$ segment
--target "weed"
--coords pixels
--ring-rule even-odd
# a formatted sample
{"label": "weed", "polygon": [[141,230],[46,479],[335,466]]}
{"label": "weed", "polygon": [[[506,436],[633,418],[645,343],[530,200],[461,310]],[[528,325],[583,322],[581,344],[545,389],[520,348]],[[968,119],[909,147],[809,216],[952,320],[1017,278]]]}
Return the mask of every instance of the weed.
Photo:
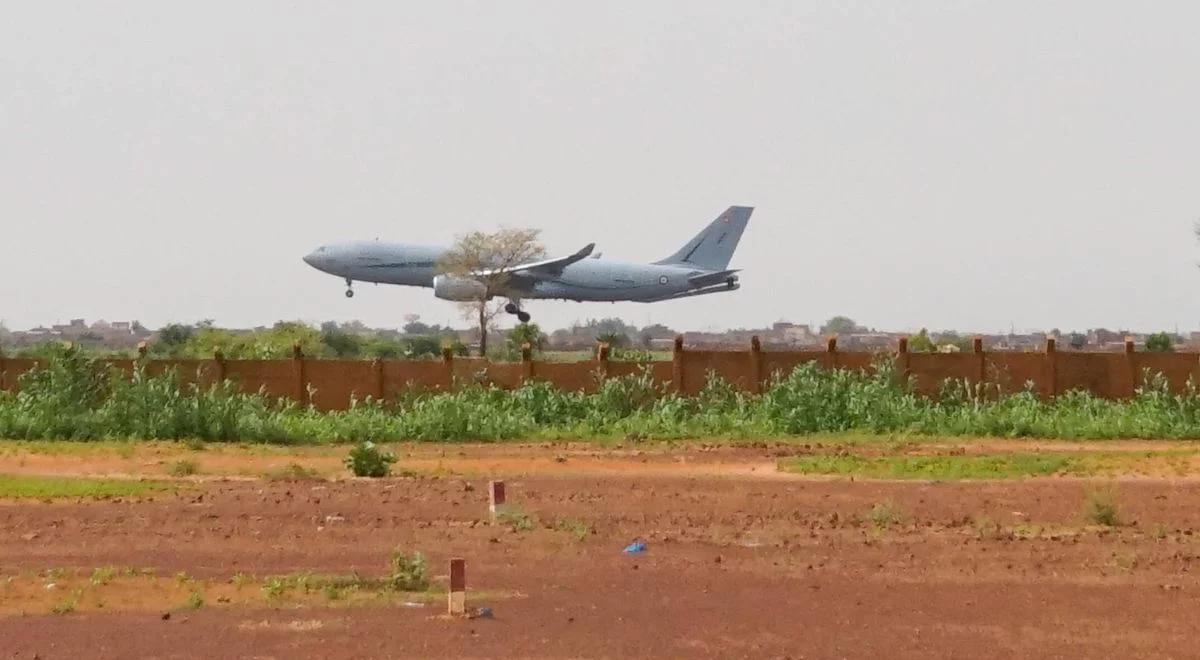
{"label": "weed", "polygon": [[1138,555],[1134,552],[1114,552],[1113,559],[1114,564],[1120,569],[1128,572],[1134,570],[1138,564]]}
{"label": "weed", "polygon": [[410,556],[398,550],[392,554],[390,561],[390,572],[388,578],[391,588],[400,591],[424,591],[429,585],[426,573],[426,561],[423,555],[418,552]]}
{"label": "weed", "polygon": [[393,453],[381,450],[372,441],[364,441],[352,448],[345,459],[345,465],[355,476],[379,478],[388,476],[390,472],[390,465],[396,461],[396,457]]}
{"label": "weed", "polygon": [[503,507],[499,507],[496,514],[496,521],[500,523],[508,525],[514,532],[521,532],[532,531],[536,526],[536,522],[534,518],[528,514],[519,505],[504,505]]}
{"label": "weed", "polygon": [[189,437],[184,440],[183,444],[185,448],[191,451],[202,451],[206,449],[207,445],[203,439],[195,437]]}
{"label": "weed", "polygon": [[979,538],[996,538],[999,534],[999,526],[993,520],[986,516],[980,516],[975,518],[973,525]]}
{"label": "weed", "polygon": [[169,473],[175,477],[184,477],[199,474],[200,470],[198,463],[195,461],[187,459],[183,459],[175,462],[170,466]]}
{"label": "weed", "polygon": [[581,542],[585,540],[592,531],[590,525],[583,521],[573,518],[564,518],[557,521],[554,526],[556,530],[568,533],[575,537],[576,540]]}
{"label": "weed", "polygon": [[192,577],[185,571],[181,571],[175,574],[174,578],[178,584],[182,585],[187,583],[191,581]]}
{"label": "weed", "polygon": [[892,502],[886,502],[884,503],[877,503],[873,506],[868,515],[870,521],[877,530],[882,530],[900,522],[901,518],[899,511]]}
{"label": "weed", "polygon": [[344,596],[344,588],[333,584],[325,584],[322,588],[322,592],[327,601],[332,601],[341,600]]}
{"label": "weed", "polygon": [[191,592],[185,604],[185,608],[191,610],[197,610],[203,607],[205,602],[202,594],[199,590]]}
{"label": "weed", "polygon": [[1116,494],[1112,488],[1106,489],[1089,489],[1085,495],[1084,511],[1085,519],[1090,523],[1109,527],[1118,526],[1120,522],[1119,512],[1116,500]]}
{"label": "weed", "polygon": [[294,462],[291,462],[281,468],[267,472],[265,476],[268,480],[279,481],[287,481],[320,480],[321,476],[315,469],[309,468]]}
{"label": "weed", "polygon": [[53,614],[60,615],[68,614],[74,612],[76,608],[76,601],[73,599],[68,599],[54,605],[51,610]]}
{"label": "weed", "polygon": [[245,584],[251,581],[251,577],[242,572],[238,572],[233,575],[230,581],[239,591]]}
{"label": "weed", "polygon": [[90,578],[90,583],[94,586],[101,586],[106,585],[116,576],[116,569],[113,567],[103,567],[94,569]]}
{"label": "weed", "polygon": [[1158,523],[1154,525],[1151,534],[1152,538],[1159,540],[1165,539],[1168,535],[1169,531],[1168,527],[1162,523]]}
{"label": "weed", "polygon": [[285,578],[279,577],[273,577],[266,580],[261,588],[265,598],[269,601],[276,601],[282,599],[286,594],[290,586]]}

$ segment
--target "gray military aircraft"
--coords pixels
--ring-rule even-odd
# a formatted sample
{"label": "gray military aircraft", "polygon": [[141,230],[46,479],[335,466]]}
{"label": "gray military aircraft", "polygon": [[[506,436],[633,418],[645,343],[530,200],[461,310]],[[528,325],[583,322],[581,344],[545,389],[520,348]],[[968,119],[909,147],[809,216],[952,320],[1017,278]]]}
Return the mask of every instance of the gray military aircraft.
{"label": "gray military aircraft", "polygon": [[[438,272],[438,261],[446,248],[368,241],[322,245],[302,259],[312,267],[344,279],[347,285],[346,296],[352,298],[354,281],[427,287],[439,298],[454,301],[477,300],[483,295],[509,298],[504,310],[526,323],[531,316],[520,307],[522,299],[552,299],[613,302],[621,301],[654,302],[735,290],[739,288],[737,270],[727,268],[752,212],[752,207],[732,206],[672,255],[650,264],[639,264],[603,259],[599,253],[593,254],[594,242],[571,255],[516,265],[499,270],[478,271],[471,276],[451,275]],[[503,272],[503,290],[489,291],[482,279]]]}

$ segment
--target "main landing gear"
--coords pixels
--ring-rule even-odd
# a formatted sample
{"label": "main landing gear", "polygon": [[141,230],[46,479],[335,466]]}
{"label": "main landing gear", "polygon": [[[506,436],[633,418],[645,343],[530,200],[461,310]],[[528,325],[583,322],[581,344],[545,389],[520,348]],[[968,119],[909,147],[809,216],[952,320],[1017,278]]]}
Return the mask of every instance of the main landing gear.
{"label": "main landing gear", "polygon": [[353,280],[349,278],[346,279],[347,289],[344,295],[348,298],[352,298],[354,296],[354,292],[352,288],[352,284]]}
{"label": "main landing gear", "polygon": [[531,318],[530,314],[520,309],[519,304],[515,302],[510,302],[505,305],[504,309],[506,313],[516,315],[520,323],[528,323]]}

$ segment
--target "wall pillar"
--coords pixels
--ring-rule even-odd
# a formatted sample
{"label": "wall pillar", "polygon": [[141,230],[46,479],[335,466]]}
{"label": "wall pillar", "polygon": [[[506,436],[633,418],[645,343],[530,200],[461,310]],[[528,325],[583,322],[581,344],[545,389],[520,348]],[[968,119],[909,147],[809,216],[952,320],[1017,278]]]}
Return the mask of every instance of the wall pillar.
{"label": "wall pillar", "polygon": [[684,353],[684,344],[682,335],[677,335],[674,340],[673,351],[672,374],[672,386],[676,392],[682,394],[684,391],[684,371],[683,367]]}
{"label": "wall pillar", "polygon": [[1057,367],[1056,342],[1054,338],[1047,338],[1045,348],[1045,357],[1046,361],[1045,370],[1047,381],[1045,385],[1045,392],[1046,396],[1052,398],[1057,395]]}
{"label": "wall pillar", "polygon": [[305,371],[305,359],[300,343],[293,344],[292,358],[295,394],[295,400],[302,406],[306,407],[310,404],[307,387],[307,380]]}
{"label": "wall pillar", "polygon": [[749,387],[751,392],[757,394],[762,393],[764,383],[762,350],[759,337],[756,335],[751,337],[750,351],[749,355],[750,359],[750,380]]}

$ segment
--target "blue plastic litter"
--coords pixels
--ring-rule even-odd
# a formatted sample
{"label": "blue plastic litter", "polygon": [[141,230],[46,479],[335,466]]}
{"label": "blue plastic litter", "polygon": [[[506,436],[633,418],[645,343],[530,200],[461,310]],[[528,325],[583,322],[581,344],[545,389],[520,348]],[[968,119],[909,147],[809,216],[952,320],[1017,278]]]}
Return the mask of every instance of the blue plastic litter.
{"label": "blue plastic litter", "polygon": [[630,554],[642,552],[646,550],[647,546],[645,542],[641,541],[636,541],[624,548],[623,552],[626,554]]}

